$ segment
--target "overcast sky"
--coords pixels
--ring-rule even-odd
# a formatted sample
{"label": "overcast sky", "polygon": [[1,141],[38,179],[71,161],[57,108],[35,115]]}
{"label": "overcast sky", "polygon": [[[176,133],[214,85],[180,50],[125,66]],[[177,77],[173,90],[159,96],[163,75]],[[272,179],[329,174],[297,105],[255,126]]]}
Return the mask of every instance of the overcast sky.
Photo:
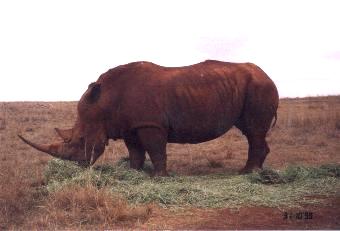
{"label": "overcast sky", "polygon": [[276,83],[281,97],[288,97],[340,94],[340,1],[323,0],[319,1],[260,1],[256,0],[244,1],[190,0],[173,1],[126,1],[87,1],[81,0],[35,1],[2,0],[0,4],[0,101],[22,101],[30,100],[41,101],[78,100],[90,82],[96,81],[100,74],[115,66],[131,62],[144,60],[167,66],[179,66],[192,64],[208,59],[214,59],[233,62],[252,62],[260,66]]}

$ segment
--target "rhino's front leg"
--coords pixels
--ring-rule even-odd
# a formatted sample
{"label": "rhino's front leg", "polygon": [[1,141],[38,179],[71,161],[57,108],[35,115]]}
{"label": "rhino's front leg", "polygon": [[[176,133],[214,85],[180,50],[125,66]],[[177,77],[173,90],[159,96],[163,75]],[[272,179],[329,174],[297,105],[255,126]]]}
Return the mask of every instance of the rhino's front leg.
{"label": "rhino's front leg", "polygon": [[138,141],[137,137],[128,137],[130,138],[125,138],[124,141],[128,150],[129,153],[130,165],[131,168],[139,170],[143,168],[145,160],[145,151],[141,144]]}
{"label": "rhino's front leg", "polygon": [[168,174],[166,168],[167,164],[166,163],[167,159],[166,155],[166,151],[167,137],[164,133],[160,128],[146,127],[148,128],[139,128],[137,131],[138,139],[141,144],[146,151],[147,151],[149,155],[154,167],[154,171],[153,176],[168,176]]}

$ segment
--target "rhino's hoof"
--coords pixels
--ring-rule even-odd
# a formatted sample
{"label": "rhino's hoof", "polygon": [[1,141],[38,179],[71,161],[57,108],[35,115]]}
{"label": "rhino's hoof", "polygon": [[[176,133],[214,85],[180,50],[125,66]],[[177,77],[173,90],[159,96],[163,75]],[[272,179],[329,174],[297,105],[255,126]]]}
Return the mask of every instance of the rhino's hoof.
{"label": "rhino's hoof", "polygon": [[155,177],[168,177],[169,175],[167,171],[160,171],[156,172],[152,172],[154,173],[150,176]]}
{"label": "rhino's hoof", "polygon": [[250,167],[252,168],[248,167],[245,167],[239,171],[239,174],[243,175],[244,174],[249,174],[254,172],[258,172],[262,170],[261,169],[260,167]]}

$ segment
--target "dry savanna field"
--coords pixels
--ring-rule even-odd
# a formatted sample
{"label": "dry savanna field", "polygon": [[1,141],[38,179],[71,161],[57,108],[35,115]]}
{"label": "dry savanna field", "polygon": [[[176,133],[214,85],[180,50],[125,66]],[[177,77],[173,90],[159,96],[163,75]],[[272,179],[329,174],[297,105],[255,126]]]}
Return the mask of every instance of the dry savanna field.
{"label": "dry savanna field", "polygon": [[234,128],[223,136],[210,142],[194,145],[168,144],[168,167],[171,177],[161,178],[149,178],[151,165],[148,161],[144,171],[135,171],[127,168],[127,150],[121,141],[111,141],[102,156],[92,168],[84,169],[72,163],[55,159],[30,147],[19,140],[16,134],[21,134],[33,141],[40,143],[48,143],[57,138],[54,132],[54,127],[67,128],[72,126],[76,117],[76,102],[0,102],[0,229],[83,229],[106,228],[181,229],[340,229],[340,96],[280,99],[277,124],[270,132],[267,138],[271,151],[265,162],[265,169],[260,172],[241,176],[236,172],[244,166],[247,156],[247,143],[240,131]]}

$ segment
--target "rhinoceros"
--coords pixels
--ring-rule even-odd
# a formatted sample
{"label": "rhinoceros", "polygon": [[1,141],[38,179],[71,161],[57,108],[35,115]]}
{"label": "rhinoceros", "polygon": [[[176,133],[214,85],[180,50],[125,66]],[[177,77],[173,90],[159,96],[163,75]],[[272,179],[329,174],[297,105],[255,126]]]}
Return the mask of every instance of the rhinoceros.
{"label": "rhinoceros", "polygon": [[167,176],[167,161],[166,147],[167,143],[194,144],[208,141],[219,137],[227,132],[233,126],[238,127],[246,137],[249,145],[247,163],[240,173],[246,173],[261,168],[269,150],[266,140],[267,131],[276,123],[279,97],[276,86],[266,73],[253,63],[231,63],[212,60],[208,60],[197,64],[181,67],[163,67],[150,62],[135,62],[115,67],[100,75],[97,81],[90,84],[78,103],[77,108],[78,112],[75,124],[71,129],[55,129],[64,142],[58,142],[46,145],[38,144],[32,142],[19,135],[23,141],[36,149],[61,159],[75,161],[83,165],[92,165],[101,156],[104,151],[109,139],[123,139],[128,150],[131,169],[143,169],[146,151],[150,157],[154,168],[154,176]]}

